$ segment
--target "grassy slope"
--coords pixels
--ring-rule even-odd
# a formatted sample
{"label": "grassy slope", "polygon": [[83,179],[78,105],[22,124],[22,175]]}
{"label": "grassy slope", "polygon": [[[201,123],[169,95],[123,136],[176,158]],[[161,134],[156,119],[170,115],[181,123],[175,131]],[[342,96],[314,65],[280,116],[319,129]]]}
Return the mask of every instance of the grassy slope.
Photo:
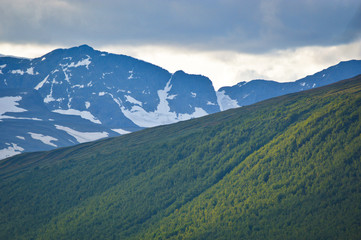
{"label": "grassy slope", "polygon": [[308,239],[350,238],[359,239],[361,230],[361,170],[360,166],[361,138],[361,79],[359,77],[322,88],[272,99],[254,105],[207,116],[203,118],[150,129],[120,137],[42,153],[23,154],[0,162],[0,239],[64,239],[173,238],[178,239],[243,238]]}
{"label": "grassy slope", "polygon": [[298,120],[288,128],[261,148],[251,154],[219,182],[198,197],[152,227],[144,238],[205,239],[338,239],[360,239],[361,234],[361,92],[360,79],[357,87],[340,91],[332,90],[325,95],[318,96],[313,93],[312,99],[304,99],[294,103],[292,108],[301,110],[312,108],[313,103],[323,104],[306,118]]}

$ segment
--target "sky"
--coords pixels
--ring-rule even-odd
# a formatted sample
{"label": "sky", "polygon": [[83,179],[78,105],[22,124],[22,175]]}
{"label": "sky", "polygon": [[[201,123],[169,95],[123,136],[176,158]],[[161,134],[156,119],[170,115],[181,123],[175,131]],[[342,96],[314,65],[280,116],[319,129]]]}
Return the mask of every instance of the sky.
{"label": "sky", "polygon": [[41,56],[57,48],[67,48],[87,44],[98,50],[127,55],[150,62],[173,72],[183,70],[188,73],[205,75],[211,79],[215,88],[233,85],[239,82],[255,79],[267,79],[281,82],[294,81],[340,62],[353,59],[361,59],[361,1],[355,0],[138,0],[0,0],[0,54],[32,58]]}

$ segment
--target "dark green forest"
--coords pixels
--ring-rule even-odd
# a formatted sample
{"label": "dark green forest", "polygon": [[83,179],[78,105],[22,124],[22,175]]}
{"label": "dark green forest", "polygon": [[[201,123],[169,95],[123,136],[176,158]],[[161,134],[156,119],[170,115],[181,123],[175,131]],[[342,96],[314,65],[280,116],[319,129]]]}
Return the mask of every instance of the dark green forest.
{"label": "dark green forest", "polygon": [[0,239],[322,239],[361,239],[361,76],[324,87],[271,99],[256,104],[174,124],[147,129],[127,135],[45,152],[21,154],[0,162]]}

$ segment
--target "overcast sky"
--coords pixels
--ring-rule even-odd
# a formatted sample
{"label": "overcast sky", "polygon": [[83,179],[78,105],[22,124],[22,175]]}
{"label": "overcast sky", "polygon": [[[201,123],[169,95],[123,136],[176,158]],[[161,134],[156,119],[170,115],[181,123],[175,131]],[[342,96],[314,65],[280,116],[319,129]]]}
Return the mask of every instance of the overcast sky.
{"label": "overcast sky", "polygon": [[270,79],[278,81],[293,81],[344,60],[361,59],[361,2],[357,0],[143,0],[0,0],[0,54],[28,57],[38,57],[54,49],[87,44],[96,49],[128,55],[154,63],[172,72],[181,69],[189,73],[206,75],[213,81],[215,88],[257,78]]}

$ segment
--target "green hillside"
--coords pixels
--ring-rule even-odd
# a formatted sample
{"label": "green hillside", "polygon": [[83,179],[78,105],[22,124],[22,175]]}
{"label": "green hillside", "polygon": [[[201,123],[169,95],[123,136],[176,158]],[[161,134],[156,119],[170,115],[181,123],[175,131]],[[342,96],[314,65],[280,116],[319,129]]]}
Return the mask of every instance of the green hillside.
{"label": "green hillside", "polygon": [[0,161],[0,239],[361,239],[361,76],[321,88],[271,99],[260,103],[207,116],[202,118],[149,129],[118,137],[45,152],[24,154]]}

